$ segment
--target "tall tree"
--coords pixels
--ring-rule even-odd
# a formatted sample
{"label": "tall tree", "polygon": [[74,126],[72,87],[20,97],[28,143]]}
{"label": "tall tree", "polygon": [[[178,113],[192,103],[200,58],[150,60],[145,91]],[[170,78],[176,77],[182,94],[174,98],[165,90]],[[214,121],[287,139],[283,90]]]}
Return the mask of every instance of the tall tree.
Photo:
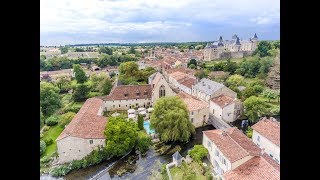
{"label": "tall tree", "polygon": [[197,67],[197,61],[195,59],[191,59],[188,63],[187,65],[189,68],[191,64],[194,64],[195,67]]}
{"label": "tall tree", "polygon": [[229,86],[233,86],[238,87],[236,86],[244,85],[244,77],[240,75],[235,74],[237,75],[233,75],[228,78],[226,82],[226,85]]}
{"label": "tall tree", "polygon": [[268,106],[265,101],[255,96],[251,96],[244,101],[245,113],[249,120],[255,122],[258,118],[267,113],[268,107]]}
{"label": "tall tree", "polygon": [[87,81],[87,77],[85,72],[79,64],[74,64],[73,67],[73,71],[75,74],[75,78],[78,83],[83,83]]}
{"label": "tall tree", "polygon": [[82,102],[82,101],[86,100],[86,99],[88,96],[88,94],[90,90],[87,84],[77,84],[76,87],[75,92],[74,90],[73,97],[74,101],[78,102]]}
{"label": "tall tree", "polygon": [[270,103],[271,98],[272,99],[276,99],[277,97],[277,92],[275,90],[269,89],[265,89],[262,93],[263,97],[267,98]]}
{"label": "tall tree", "polygon": [[55,87],[53,84],[45,82],[40,82],[40,105],[44,116],[49,116],[55,112],[61,105],[61,100],[59,96],[59,88]]}
{"label": "tall tree", "polygon": [[143,126],[144,121],[143,116],[139,114],[138,117],[138,127],[141,131],[144,127]]}
{"label": "tall tree", "polygon": [[160,136],[160,140],[164,142],[175,141],[188,142],[191,135],[195,133],[195,128],[189,120],[189,115],[186,104],[178,97],[174,96],[170,97],[163,97],[158,100],[155,104],[153,113],[152,113],[150,121],[155,130]]}
{"label": "tall tree", "polygon": [[270,42],[266,41],[260,41],[258,44],[257,48],[254,52],[254,54],[259,54],[260,58],[261,57],[269,56],[270,54],[269,55],[269,50],[273,49],[272,48],[272,46]]}
{"label": "tall tree", "polygon": [[119,116],[115,117],[111,117],[108,119],[108,123],[106,127],[106,129],[104,133],[106,137],[106,150],[107,150],[111,157],[117,157],[125,155],[128,152],[132,150],[136,143],[138,135],[137,131],[138,129],[136,124],[131,120],[127,121],[123,117]]}

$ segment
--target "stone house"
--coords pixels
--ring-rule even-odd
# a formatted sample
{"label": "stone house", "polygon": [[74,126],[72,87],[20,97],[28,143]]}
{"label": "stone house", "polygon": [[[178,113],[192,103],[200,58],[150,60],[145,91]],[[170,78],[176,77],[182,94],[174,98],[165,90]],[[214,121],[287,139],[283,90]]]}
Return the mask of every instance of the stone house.
{"label": "stone house", "polygon": [[189,114],[190,121],[196,128],[204,125],[207,124],[209,116],[209,107],[208,103],[195,97],[190,95],[183,92],[180,92],[176,95],[181,98],[187,106],[187,107]]}
{"label": "stone house", "polygon": [[207,148],[209,153],[208,158],[210,162],[213,166],[213,172],[216,177],[221,177],[226,172],[234,169],[243,164],[254,157],[260,156],[261,150],[246,136],[238,129],[234,126],[233,128],[209,130],[210,131],[203,131],[203,141],[202,143],[206,149]]}
{"label": "stone house", "polygon": [[273,118],[268,119],[265,117],[252,126],[253,131],[252,138],[253,142],[262,149],[267,154],[278,163],[280,164],[280,122],[277,121]]}
{"label": "stone house", "polygon": [[134,107],[149,107],[152,105],[151,102],[152,87],[150,84],[144,85],[122,85],[118,86],[115,84],[109,95],[102,97],[103,102],[104,100],[104,105],[106,111],[121,110],[126,110],[130,109]]}
{"label": "stone house", "polygon": [[156,102],[158,99],[164,96],[172,96],[176,95],[171,88],[168,83],[165,79],[163,75],[161,73],[157,72],[153,74],[148,78],[148,84],[150,84],[152,88],[152,92],[151,99],[152,104]]}
{"label": "stone house", "polygon": [[211,114],[217,118],[218,118],[227,122],[232,122],[236,120],[242,113],[243,111],[243,107],[242,102],[236,99],[237,98],[232,98],[228,96],[222,95],[221,95],[211,99],[209,103],[210,114]]}
{"label": "stone house", "polygon": [[170,85],[174,88],[176,88],[188,94],[192,94],[192,84],[193,86],[196,82],[196,77],[179,71],[177,71],[170,74],[168,74],[168,81]]}
{"label": "stone house", "polygon": [[221,95],[225,95],[230,97],[232,98],[236,98],[237,96],[237,94],[233,91],[222,84],[205,78],[204,78],[199,81],[199,82],[192,86],[192,95],[197,97],[209,103],[210,99]]}
{"label": "stone house", "polygon": [[107,118],[102,116],[103,110],[103,100],[96,98],[88,98],[82,107],[76,115],[72,120],[65,128],[56,140],[57,144],[57,151],[59,155],[59,164],[70,162],[73,160],[79,160],[86,156],[92,151],[100,146],[102,147],[105,146],[105,140],[104,131],[106,127],[107,122]]}

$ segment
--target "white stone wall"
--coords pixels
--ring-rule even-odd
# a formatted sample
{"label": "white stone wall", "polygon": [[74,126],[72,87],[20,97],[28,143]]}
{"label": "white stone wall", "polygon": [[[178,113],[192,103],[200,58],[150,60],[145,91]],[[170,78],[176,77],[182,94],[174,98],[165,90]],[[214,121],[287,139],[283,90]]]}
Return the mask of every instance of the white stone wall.
{"label": "white stone wall", "polygon": [[[264,152],[268,154],[271,158],[270,153],[273,157],[272,158],[280,164],[280,147],[273,143],[269,140],[257,132],[258,131],[253,130],[252,141],[258,146],[262,149],[264,149]],[[258,142],[258,137],[260,137],[259,141]]]}
{"label": "white stone wall", "polygon": [[[222,171],[219,172],[221,172],[220,176],[221,175],[225,172],[229,170],[232,170],[232,165],[230,161],[229,161],[212,141],[203,133],[203,141],[202,143],[205,148],[208,149],[209,154],[209,158],[208,158],[211,163],[212,164],[214,169],[218,169],[215,166],[214,160],[215,160]],[[216,156],[215,151],[216,149],[219,153],[219,156]],[[226,163],[227,164],[223,164],[222,162],[222,159],[225,159]],[[208,140],[211,144],[211,147],[208,146]],[[219,173],[218,171],[217,173]]]}
{"label": "white stone wall", "polygon": [[175,94],[172,90],[167,82],[164,78],[163,76],[162,76],[158,83],[153,87],[152,94],[152,103],[155,103],[159,98],[159,90],[162,85],[165,87],[165,94],[166,98],[168,96],[174,96]]}
{"label": "white stone wall", "polygon": [[137,103],[139,107],[149,107],[153,104],[151,104],[151,99],[147,98],[148,99],[135,99],[121,100],[109,101],[105,101],[105,109],[106,111],[121,110],[126,110],[130,109],[130,105],[131,106],[137,107]]}
{"label": "white stone wall", "polygon": [[209,103],[209,113],[214,115],[216,117],[220,119],[222,119],[222,116],[223,112],[221,107],[215,103],[211,101]]}
{"label": "white stone wall", "polygon": [[208,122],[209,112],[209,108],[206,108],[202,109],[196,110],[189,112],[190,123],[191,121],[192,123],[196,128],[199,127],[203,126],[204,122],[206,123]]}
{"label": "white stone wall", "polygon": [[207,102],[209,102],[209,101],[211,97],[211,96],[204,93],[193,87],[192,88],[192,95],[197,97]]}
{"label": "white stone wall", "polygon": [[[84,139],[76,137],[72,137],[70,136],[68,137],[67,137],[57,141],[57,151],[59,155],[59,163],[63,163],[70,162],[73,160],[79,160],[86,156],[87,155],[93,150],[99,146],[105,146],[105,139]],[[94,141],[92,142],[94,143],[90,144],[90,140]]]}
{"label": "white stone wall", "polygon": [[236,120],[235,113],[235,103],[233,103],[229,104],[230,105],[224,107],[222,111],[222,117],[224,121],[228,122],[232,122]]}

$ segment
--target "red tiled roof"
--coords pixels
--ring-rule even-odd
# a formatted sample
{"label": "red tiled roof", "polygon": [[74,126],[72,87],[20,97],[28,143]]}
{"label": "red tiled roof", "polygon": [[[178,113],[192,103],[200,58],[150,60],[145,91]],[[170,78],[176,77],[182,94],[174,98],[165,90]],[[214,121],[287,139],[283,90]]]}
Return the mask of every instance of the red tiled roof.
{"label": "red tiled roof", "polygon": [[254,157],[243,164],[234,169],[223,174],[224,179],[227,180],[280,180],[280,171],[268,162],[264,157],[260,156],[256,157]]}
{"label": "red tiled roof", "polygon": [[264,118],[252,126],[252,129],[256,131],[263,136],[275,144],[280,147],[280,122],[276,121],[277,120],[267,119],[266,117]]}
{"label": "red tiled roof", "polygon": [[236,102],[236,100],[235,99],[228,96],[222,95],[215,97],[211,99],[211,101],[218,105],[222,108],[234,102]]}
{"label": "red tiled roof", "polygon": [[98,116],[98,112],[100,108],[103,104],[103,100],[96,98],[90,98],[86,100],[86,101],[83,105],[79,111],[69,124],[66,127],[62,132],[57,139],[57,141],[69,136],[77,137],[87,139],[101,139],[105,138],[104,136],[104,132],[107,121],[107,118],[99,115]]}
{"label": "red tiled roof", "polygon": [[254,156],[259,156],[261,150],[247,137],[238,129],[235,127],[231,128],[228,128],[224,130],[220,129],[206,131],[202,131],[217,147],[222,153],[230,162],[234,162],[245,157],[249,155]]}
{"label": "red tiled roof", "polygon": [[196,84],[196,79],[190,78],[184,78],[186,79],[182,79],[178,81],[179,83],[189,88],[192,88],[192,85]]}
{"label": "red tiled roof", "polygon": [[185,102],[189,111],[191,111],[207,108],[209,107],[208,103],[205,102],[197,98],[186,93],[180,91],[177,95],[178,96]]}
{"label": "red tiled roof", "polygon": [[[102,98],[104,100],[118,100],[137,99],[144,99],[151,98],[152,88],[153,87],[149,84],[145,85],[127,85],[115,86],[112,90],[109,95]],[[138,93],[140,94],[137,94]]]}

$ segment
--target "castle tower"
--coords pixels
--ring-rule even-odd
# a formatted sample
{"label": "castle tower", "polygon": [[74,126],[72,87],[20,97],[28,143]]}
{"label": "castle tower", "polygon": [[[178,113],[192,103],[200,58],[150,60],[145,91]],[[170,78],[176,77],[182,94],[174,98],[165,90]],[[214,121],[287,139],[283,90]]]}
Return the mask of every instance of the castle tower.
{"label": "castle tower", "polygon": [[255,41],[259,40],[258,39],[257,35],[255,34],[257,33],[255,33],[253,38],[250,40]]}
{"label": "castle tower", "polygon": [[257,47],[258,42],[258,38],[256,34],[257,33],[255,33],[253,38],[251,39],[252,43],[251,47],[251,51],[254,51]]}
{"label": "castle tower", "polygon": [[220,59],[221,57],[221,55],[224,51],[224,46],[222,36],[220,36],[217,46],[217,55]]}
{"label": "castle tower", "polygon": [[241,43],[240,42],[240,38],[238,37],[236,37],[236,40],[235,45],[236,51],[240,51]]}

